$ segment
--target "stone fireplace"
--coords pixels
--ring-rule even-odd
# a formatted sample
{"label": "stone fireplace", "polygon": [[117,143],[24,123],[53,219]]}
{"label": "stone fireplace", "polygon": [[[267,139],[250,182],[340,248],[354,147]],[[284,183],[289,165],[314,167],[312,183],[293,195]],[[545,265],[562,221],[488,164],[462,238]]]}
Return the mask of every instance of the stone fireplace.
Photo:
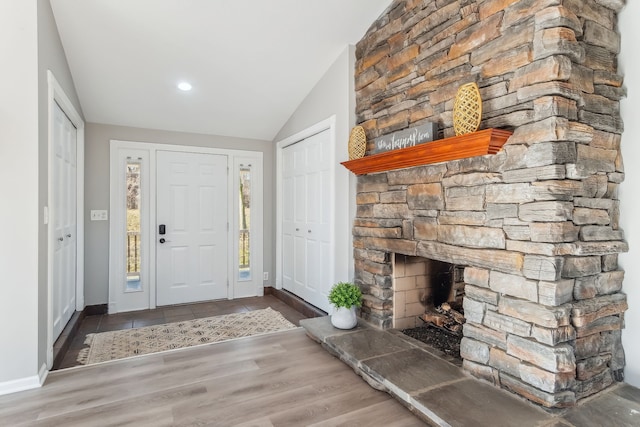
{"label": "stone fireplace", "polygon": [[365,294],[361,317],[380,328],[405,327],[413,323],[426,282],[416,274],[394,278],[394,260],[403,259],[403,270],[427,270],[415,256],[457,266],[464,285],[463,303],[465,319],[461,349],[464,368],[471,374],[547,407],[566,408],[622,379],[624,356],[621,339],[627,297],[620,292],[624,273],[618,268],[617,255],[628,249],[618,224],[617,186],[625,178],[620,150],[619,100],[624,94],[616,60],[620,42],[616,29],[617,13],[625,2],[620,0],[395,0],[356,46],[356,78],[357,122],[365,128],[368,140],[430,121],[438,123],[441,137],[452,137],[453,98],[460,84],[476,81],[483,99],[483,120],[480,127],[512,130],[513,134],[498,154],[365,174],[358,177],[354,234],[355,279]]}

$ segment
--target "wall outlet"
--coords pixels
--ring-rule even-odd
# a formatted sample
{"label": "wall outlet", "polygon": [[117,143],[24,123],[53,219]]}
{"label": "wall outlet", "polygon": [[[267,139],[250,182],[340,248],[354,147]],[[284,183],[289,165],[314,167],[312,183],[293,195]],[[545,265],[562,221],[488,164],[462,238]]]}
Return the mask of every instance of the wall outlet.
{"label": "wall outlet", "polygon": [[263,272],[263,280],[265,281],[269,280],[269,273],[267,272]]}
{"label": "wall outlet", "polygon": [[107,221],[108,219],[108,211],[106,210],[91,210],[90,213],[90,217],[91,221]]}

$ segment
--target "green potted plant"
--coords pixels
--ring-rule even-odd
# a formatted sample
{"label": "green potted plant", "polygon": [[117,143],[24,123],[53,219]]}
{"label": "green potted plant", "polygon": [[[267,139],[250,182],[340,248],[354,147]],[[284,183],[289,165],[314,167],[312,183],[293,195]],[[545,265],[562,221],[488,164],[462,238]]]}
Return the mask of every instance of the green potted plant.
{"label": "green potted plant", "polygon": [[331,316],[331,322],[334,327],[341,329],[351,329],[357,325],[356,308],[362,306],[362,294],[360,288],[354,284],[349,282],[339,282],[332,287],[328,297],[329,301],[333,305],[335,309]]}

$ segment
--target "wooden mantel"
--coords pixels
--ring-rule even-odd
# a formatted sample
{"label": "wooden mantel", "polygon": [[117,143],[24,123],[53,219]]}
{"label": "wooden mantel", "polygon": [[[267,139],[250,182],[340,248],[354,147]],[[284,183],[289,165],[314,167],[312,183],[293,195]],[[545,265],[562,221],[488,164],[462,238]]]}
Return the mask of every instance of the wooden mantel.
{"label": "wooden mantel", "polygon": [[417,166],[496,153],[500,150],[513,132],[494,128],[417,145],[412,147],[398,149],[340,163],[355,174],[360,175]]}

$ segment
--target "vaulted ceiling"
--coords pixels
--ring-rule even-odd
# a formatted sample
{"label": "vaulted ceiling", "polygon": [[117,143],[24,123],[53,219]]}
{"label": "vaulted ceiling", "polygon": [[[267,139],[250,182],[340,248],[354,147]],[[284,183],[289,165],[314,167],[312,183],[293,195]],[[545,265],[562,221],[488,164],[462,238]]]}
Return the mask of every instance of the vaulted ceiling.
{"label": "vaulted ceiling", "polygon": [[[347,45],[356,43],[392,0],[50,0],[86,121],[98,123],[272,140],[300,103]],[[188,81],[194,88],[184,93],[176,87],[180,81]]]}

